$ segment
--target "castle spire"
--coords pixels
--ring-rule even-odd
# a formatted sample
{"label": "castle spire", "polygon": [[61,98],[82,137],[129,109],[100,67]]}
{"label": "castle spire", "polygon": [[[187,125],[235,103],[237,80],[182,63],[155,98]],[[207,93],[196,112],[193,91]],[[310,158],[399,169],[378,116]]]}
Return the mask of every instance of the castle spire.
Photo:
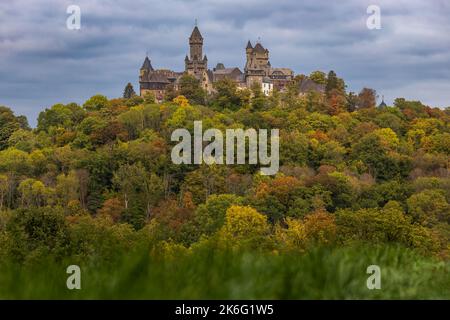
{"label": "castle spire", "polygon": [[384,95],[382,95],[382,100],[378,107],[383,108],[383,107],[387,107],[387,105],[384,100]]}
{"label": "castle spire", "polygon": [[144,69],[152,71],[154,70],[151,64],[151,62],[147,55],[141,68],[142,69]]}
{"label": "castle spire", "polygon": [[192,41],[193,40],[203,40],[203,38],[197,26],[198,25],[196,25],[193,30],[191,35],[189,39]]}
{"label": "castle spire", "polygon": [[249,39],[246,47],[246,49],[253,49],[252,45]]}

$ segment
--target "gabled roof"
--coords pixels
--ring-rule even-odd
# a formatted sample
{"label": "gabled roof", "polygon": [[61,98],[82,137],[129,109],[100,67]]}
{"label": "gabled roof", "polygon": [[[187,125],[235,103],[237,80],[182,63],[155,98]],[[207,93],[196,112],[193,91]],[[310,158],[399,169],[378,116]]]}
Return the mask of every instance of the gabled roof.
{"label": "gabled roof", "polygon": [[152,71],[154,70],[148,57],[147,55],[141,68],[142,69],[146,69]]}
{"label": "gabled roof", "polygon": [[240,74],[242,74],[242,71],[237,67],[233,67],[229,68],[216,69],[213,74],[230,74],[234,72],[236,72]]}

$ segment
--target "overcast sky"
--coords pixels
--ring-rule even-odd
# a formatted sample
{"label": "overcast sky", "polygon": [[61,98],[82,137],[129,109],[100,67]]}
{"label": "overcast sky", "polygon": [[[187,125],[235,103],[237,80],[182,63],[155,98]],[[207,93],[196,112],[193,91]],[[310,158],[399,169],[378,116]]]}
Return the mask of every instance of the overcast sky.
{"label": "overcast sky", "polygon": [[[71,0],[1,0],[0,5],[0,105],[10,106],[17,114],[25,114],[33,127],[40,111],[56,103],[83,102],[92,95],[100,93],[112,98],[121,96],[126,82],[131,82],[138,92],[138,72],[148,50],[154,68],[169,68],[180,72],[184,67],[184,58],[188,50],[188,39],[196,18],[204,39],[204,48],[211,69],[218,62],[243,69],[246,43],[249,39],[254,43],[258,38],[269,51],[272,66],[293,68],[294,72],[308,74],[313,70],[334,71],[346,80],[349,90],[358,91],[364,86],[374,88],[390,105],[396,97],[419,100],[428,105],[443,107],[450,106],[450,0],[398,0],[394,1],[356,0],[329,1],[311,0],[268,1],[264,0],[159,0]],[[71,3],[81,7],[81,30],[70,30],[66,28],[67,8]],[[373,3],[381,8],[381,30],[370,30],[366,27],[367,7]]]}

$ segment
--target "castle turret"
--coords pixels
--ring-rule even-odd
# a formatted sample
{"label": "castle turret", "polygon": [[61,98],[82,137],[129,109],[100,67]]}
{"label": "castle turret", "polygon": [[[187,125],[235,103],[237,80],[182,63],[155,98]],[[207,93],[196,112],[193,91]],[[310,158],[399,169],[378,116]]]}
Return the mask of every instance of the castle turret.
{"label": "castle turret", "polygon": [[190,51],[190,59],[193,60],[198,60],[202,59],[202,54],[203,38],[197,26],[195,26],[189,39]]}
{"label": "castle turret", "polygon": [[152,67],[150,59],[149,59],[147,55],[142,66],[140,70],[140,81],[147,78],[150,72],[154,71],[153,67]]}
{"label": "castle turret", "polygon": [[254,48],[249,40],[246,47],[246,63],[244,71],[245,73],[245,79],[248,87],[251,87],[255,83],[262,83],[264,77],[268,76],[270,67],[269,58],[269,51],[262,46],[260,42],[256,43]]}
{"label": "castle turret", "polygon": [[193,30],[189,39],[189,43],[190,49],[189,56],[190,57],[186,56],[185,61],[185,72],[194,76],[201,81],[202,87],[209,90],[207,72],[208,71],[207,62],[208,60],[206,55],[203,56],[203,38],[198,27],[196,25]]}

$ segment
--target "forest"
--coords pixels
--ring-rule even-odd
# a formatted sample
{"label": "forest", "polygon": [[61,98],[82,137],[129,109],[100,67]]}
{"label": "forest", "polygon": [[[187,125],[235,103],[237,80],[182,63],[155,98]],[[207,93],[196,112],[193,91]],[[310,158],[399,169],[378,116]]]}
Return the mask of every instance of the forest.
{"label": "forest", "polygon": [[[258,87],[239,89],[233,81],[224,79],[215,83],[214,94],[207,94],[194,77],[183,75],[177,88],[167,88],[163,103],[156,103],[154,95],[137,96],[131,84],[127,85],[121,98],[110,99],[98,93],[83,103],[55,104],[39,113],[37,128],[30,128],[25,116],[16,116],[10,108],[0,105],[0,298],[47,298],[230,299],[353,299],[379,298],[450,299],[449,257],[450,241],[450,109],[426,106],[420,102],[397,98],[391,106],[377,104],[377,92],[367,87],[358,93],[348,92],[345,81],[332,72],[316,71],[307,76],[299,75],[284,91],[265,96]],[[279,129],[279,172],[272,176],[261,175],[259,166],[252,164],[233,165],[173,164],[170,154],[175,142],[171,141],[171,133],[179,127],[194,131],[194,121],[202,121],[203,129],[216,128],[224,132],[229,128]],[[78,264],[82,271],[82,290],[66,289],[66,266]],[[382,269],[382,290],[367,290],[366,267],[375,264]],[[299,83],[307,77],[325,86],[325,92],[299,93]]]}

